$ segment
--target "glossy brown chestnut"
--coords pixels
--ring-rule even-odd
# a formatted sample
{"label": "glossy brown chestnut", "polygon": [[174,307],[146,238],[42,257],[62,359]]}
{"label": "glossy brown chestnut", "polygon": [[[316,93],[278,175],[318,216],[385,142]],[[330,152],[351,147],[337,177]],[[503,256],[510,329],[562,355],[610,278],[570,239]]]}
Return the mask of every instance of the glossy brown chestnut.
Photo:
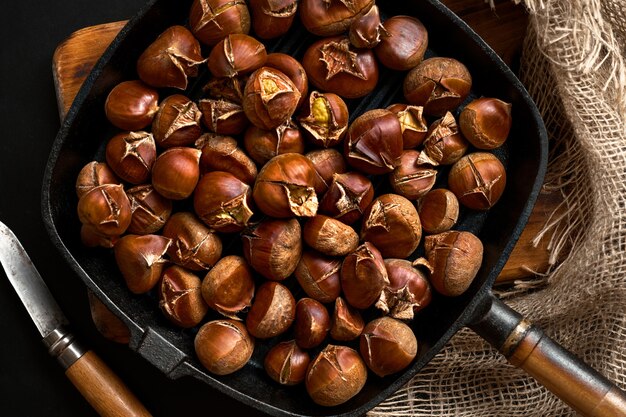
{"label": "glossy brown chestnut", "polygon": [[333,179],[334,173],[341,174],[347,172],[347,166],[343,155],[335,149],[320,149],[311,151],[305,154],[305,155],[313,164],[319,177],[320,177],[324,184],[324,192],[326,192]]}
{"label": "glossy brown chestnut", "polygon": [[254,270],[268,279],[277,281],[285,279],[293,273],[297,266],[302,252],[301,228],[297,220],[293,219],[285,220],[266,219],[249,227],[242,233],[243,251],[245,258]]}
{"label": "glossy brown chestnut", "polygon": [[108,340],[118,343],[124,344],[128,344],[130,340],[130,330],[122,320],[118,317],[101,301],[96,297],[92,291],[87,291],[91,318],[98,332]]}
{"label": "glossy brown chestnut", "polygon": [[98,186],[106,184],[121,184],[119,179],[105,162],[91,161],[81,169],[77,177],[76,186],[75,186],[77,195],[79,199],[90,190]]}
{"label": "glossy brown chestnut", "polygon": [[212,171],[202,176],[194,193],[194,210],[200,219],[211,228],[220,232],[231,233],[241,231],[249,222],[253,214],[251,206],[251,187],[230,173],[222,171]]}
{"label": "glossy brown chestnut", "polygon": [[359,337],[364,327],[364,321],[359,311],[351,306],[340,297],[335,300],[334,310],[331,320],[330,336],[337,341],[350,341]]}
{"label": "glossy brown chestnut", "polygon": [[146,132],[140,131],[138,132],[122,132],[112,137],[107,143],[105,153],[107,164],[116,174],[119,178],[132,184],[138,184],[145,183],[149,179],[153,165],[157,156],[156,145],[152,134]]}
{"label": "glossy brown chestnut", "polygon": [[252,271],[245,259],[239,256],[231,255],[220,259],[210,271],[206,275],[202,282],[201,290],[203,298],[210,307],[219,313],[229,318],[235,319],[239,319],[237,315],[251,306],[254,294],[255,286]]}
{"label": "glossy brown chestnut", "polygon": [[482,264],[483,252],[482,242],[473,233],[462,231],[450,231],[425,237],[426,256],[432,270],[430,281],[435,290],[444,296],[459,296],[469,288]]}
{"label": "glossy brown chestnut", "polygon": [[273,39],[281,36],[288,32],[294,20],[298,5],[297,0],[250,0],[250,10],[252,14],[252,19],[253,29],[256,35],[262,39]]}
{"label": "glossy brown chestnut", "polygon": [[390,106],[387,109],[395,114],[400,122],[403,139],[403,149],[411,149],[421,145],[426,137],[428,129],[427,122],[423,114],[423,107],[397,103]]}
{"label": "glossy brown chestnut", "polygon": [[279,335],[285,332],[291,325],[294,321],[296,304],[293,296],[288,288],[281,284],[273,281],[265,281],[258,289],[256,293],[251,307],[246,317],[246,327],[253,336],[258,338],[265,339]]}
{"label": "glossy brown chestnut", "polygon": [[206,96],[215,99],[220,99],[242,105],[245,85],[248,79],[247,75],[236,77],[212,77],[202,89]]}
{"label": "glossy brown chestnut", "polygon": [[358,352],[346,346],[327,345],[309,365],[305,381],[306,390],[313,401],[317,404],[330,407],[344,403],[359,393],[367,381],[367,369]]}
{"label": "glossy brown chestnut", "polygon": [[374,245],[368,242],[361,245],[352,253],[345,257],[341,270],[341,284],[344,296],[347,302],[355,308],[364,309],[369,307],[377,301],[384,286],[389,283],[388,276],[384,263],[382,255]]}
{"label": "glossy brown chestnut", "polygon": [[413,332],[409,326],[398,320],[388,317],[382,317],[369,322],[365,327],[360,337],[360,352],[362,357],[368,368],[381,377],[396,373],[406,368],[413,360],[417,353],[418,343]]}
{"label": "glossy brown chestnut", "polygon": [[151,124],[154,117],[158,109],[158,101],[159,97],[157,91],[138,80],[133,80],[129,81],[124,81],[115,86],[108,95],[105,102],[105,113],[107,118],[114,126],[126,131],[135,131],[143,129]]}
{"label": "glossy brown chestnut", "polygon": [[298,346],[304,349],[311,349],[320,345],[326,337],[330,328],[330,319],[328,311],[324,305],[315,299],[305,297],[300,299],[296,305],[296,309],[294,327],[294,332],[295,340]]}
{"label": "glossy brown chestnut", "polygon": [[418,161],[420,164],[441,165],[451,165],[460,159],[466,152],[469,147],[469,143],[464,139],[459,130],[454,116],[450,112],[446,112],[444,116],[436,121],[429,127],[427,136],[424,142],[424,150],[420,154]]}
{"label": "glossy brown chestnut", "polygon": [[392,172],[397,165],[403,149],[403,142],[401,126],[397,118],[392,112],[382,109],[374,109],[366,112],[355,119],[349,127],[347,136],[344,141],[344,154],[348,163],[355,168],[365,173],[377,175]]}
{"label": "glossy brown chestnut", "polygon": [[208,58],[208,67],[213,76],[218,77],[235,77],[251,73],[264,65],[267,58],[267,53],[264,45],[254,38],[245,34],[241,34],[237,33],[228,35],[214,46]]}
{"label": "glossy brown chestnut", "polygon": [[478,149],[483,149],[487,150],[494,149],[502,145],[506,140],[509,134],[512,124],[511,109],[512,105],[496,98],[491,98],[483,97],[470,102],[461,112],[459,118],[459,127],[465,138]]}
{"label": "glossy brown chestnut", "polygon": [[338,95],[331,93],[321,93],[313,90],[310,95],[308,101],[302,110],[302,113],[298,120],[306,136],[314,145],[325,148],[333,147],[341,141],[347,132],[349,119],[349,115],[347,105]]}
{"label": "glossy brown chestnut", "polygon": [[211,46],[215,45],[229,34],[241,33],[245,34],[249,33],[251,24],[249,10],[244,0],[194,0],[190,8],[189,21],[189,25],[193,33],[203,44]]}
{"label": "glossy brown chestnut", "polygon": [[367,13],[361,15],[354,19],[349,28],[349,38],[352,45],[357,48],[363,48],[372,49],[381,42],[381,32],[384,33],[385,29],[382,24],[378,7],[374,3]]}
{"label": "glossy brown chestnut", "polygon": [[200,163],[201,170],[204,174],[210,171],[223,171],[228,172],[243,182],[249,184],[253,184],[257,175],[257,169],[254,163],[238,145],[237,141],[231,137],[221,136],[210,134],[205,134],[196,142],[196,146],[200,145],[202,152]]}
{"label": "glossy brown chestnut", "polygon": [[116,262],[129,290],[136,294],[141,294],[150,291],[158,282],[161,276],[163,269],[167,262],[165,255],[171,243],[170,239],[166,237],[158,235],[134,235],[130,234],[124,236],[117,241],[114,247],[114,253]]}
{"label": "glossy brown chestnut", "polygon": [[289,77],[300,92],[301,96],[298,105],[299,108],[308,96],[308,78],[304,69],[299,61],[289,55],[282,53],[272,53],[267,55],[267,60],[265,66],[277,69]]}
{"label": "glossy brown chestnut", "polygon": [[159,306],[166,318],[179,327],[190,328],[199,324],[203,319],[209,309],[202,296],[201,291],[201,280],[193,273],[177,265],[173,265],[163,271],[159,288]]}
{"label": "glossy brown chestnut", "polygon": [[126,232],[134,234],[150,234],[155,233],[162,228],[170,217],[172,210],[172,202],[155,191],[151,184],[145,184],[130,188],[126,192],[130,202],[132,215],[130,224]]}
{"label": "glossy brown chestnut", "polygon": [[198,182],[200,176],[199,161],[201,155],[201,151],[197,149],[185,147],[174,147],[166,150],[157,157],[152,169],[152,184],[156,191],[165,197],[174,200],[181,200],[191,196]]}
{"label": "glossy brown chestnut", "polygon": [[172,243],[168,250],[169,259],[176,264],[194,271],[201,271],[210,269],[220,258],[222,253],[222,243],[220,237],[204,225],[193,213],[181,211],[172,215],[163,228],[162,235],[171,239]]}
{"label": "glossy brown chestnut", "polygon": [[387,314],[391,317],[402,320],[412,320],[415,313],[429,305],[432,297],[430,285],[426,275],[421,271],[413,266],[411,262],[403,259],[397,259],[389,258],[384,261],[388,273],[389,285],[385,286],[378,301],[376,303],[376,307],[382,310],[383,314]]}
{"label": "glossy brown chestnut", "polygon": [[327,216],[319,214],[309,219],[304,225],[303,230],[303,237],[305,242],[312,248],[323,254],[331,256],[345,256],[357,249],[359,242],[359,237],[352,227],[340,221]]}
{"label": "glossy brown chestnut", "polygon": [[110,236],[99,233],[95,227],[91,225],[87,224],[81,224],[80,235],[81,243],[87,247],[95,248],[96,247],[101,247],[109,249],[114,247],[115,244],[120,237],[119,235]]}
{"label": "glossy brown chestnut", "polygon": [[456,196],[461,204],[469,208],[477,210],[487,210],[497,203],[505,188],[506,182],[506,172],[504,167],[497,157],[489,153],[481,152],[475,152],[465,156],[453,165],[448,176],[448,187]]}
{"label": "glossy brown chestnut", "polygon": [[323,303],[328,303],[333,302],[339,296],[341,291],[340,272],[342,262],[341,259],[329,257],[313,250],[304,250],[295,271],[295,275],[298,282],[307,295],[312,298]]}
{"label": "glossy brown chestnut", "polygon": [[352,47],[347,37],[324,38],[312,44],[305,53],[302,64],[306,71],[309,80],[313,86],[320,90],[333,93],[345,98],[361,98],[374,90],[378,82],[379,74],[378,66],[373,51],[366,49],[356,49]]}
{"label": "glossy brown chestnut", "polygon": [[399,164],[389,176],[391,185],[394,192],[410,200],[415,200],[421,197],[431,190],[436,181],[437,175],[437,170],[428,165],[418,163],[421,152],[414,150],[404,150],[401,156]]}
{"label": "glossy brown chestnut", "polygon": [[364,214],[360,235],[362,240],[370,242],[379,250],[383,257],[406,258],[414,252],[421,240],[422,230],[419,216],[415,207],[407,198],[394,194],[385,194],[376,198],[368,208]]}
{"label": "glossy brown chestnut", "polygon": [[297,216],[312,217],[317,213],[318,203],[315,187],[317,176],[315,169],[310,160],[300,154],[289,153],[276,156],[272,159],[262,168],[257,177],[253,192],[254,201],[260,210],[267,215],[278,218],[285,218]]}
{"label": "glossy brown chestnut", "polygon": [[298,126],[289,119],[286,123],[282,124],[275,129],[269,130],[261,129],[253,125],[249,126],[244,135],[244,148],[249,156],[259,165],[263,165],[273,158],[278,155],[289,153],[303,153],[305,148],[304,139]]}
{"label": "glossy brown chestnut", "polygon": [[230,374],[244,367],[251,357],[254,350],[254,340],[248,332],[245,326],[241,323],[234,320],[227,319],[225,320],[215,320],[205,323],[199,330],[194,339],[194,348],[197,356],[202,365],[210,372],[217,375],[225,375]]}
{"label": "glossy brown chestnut", "polygon": [[418,201],[418,211],[424,232],[431,234],[441,233],[450,230],[456,224],[459,214],[459,205],[457,197],[451,191],[441,188],[439,189],[431,190]]}
{"label": "glossy brown chestnut", "polygon": [[234,135],[242,133],[247,127],[249,123],[241,105],[236,103],[221,99],[215,99],[209,98],[199,100],[198,104],[199,108],[202,113],[202,121],[209,131],[223,135]]}
{"label": "glossy brown chestnut", "polygon": [[276,69],[268,67],[262,67],[253,73],[247,83],[244,91],[243,106],[245,114],[254,125],[262,129],[268,130],[276,128],[280,125],[288,121],[294,113],[301,97],[300,92],[293,82],[284,74]]}
{"label": "glossy brown chestnut", "polygon": [[140,79],[148,85],[158,88],[170,87],[185,90],[188,85],[188,77],[196,77],[198,73],[198,66],[206,61],[201,54],[200,43],[185,26],[176,25],[168,28],[163,32],[157,38],[138,58],[136,68]]}
{"label": "glossy brown chestnut", "polygon": [[310,357],[307,352],[299,348],[294,339],[279,343],[271,348],[267,353],[264,360],[264,368],[269,376],[275,381],[283,385],[296,385],[302,383],[305,378],[307,368],[310,362]]}
{"label": "glossy brown chestnut", "polygon": [[320,212],[348,224],[352,224],[361,218],[364,211],[374,199],[374,188],[372,182],[365,176],[357,172],[347,172],[343,174],[334,174],[328,190],[324,195],[319,206]]}
{"label": "glossy brown chestnut", "polygon": [[423,106],[425,115],[442,116],[448,111],[452,111],[462,103],[469,94],[472,84],[472,78],[467,68],[460,62],[452,58],[440,57],[432,57],[424,60],[408,73],[404,82],[403,89],[406,100],[411,104]]}
{"label": "glossy brown chestnut", "polygon": [[412,69],[422,61],[428,45],[428,32],[420,20],[411,16],[396,15],[386,20],[383,24],[384,28],[381,41],[375,49],[376,56],[383,65],[394,70],[400,71],[404,71]]}
{"label": "glossy brown chestnut", "polygon": [[105,184],[96,187],[86,193],[79,199],[77,209],[80,222],[94,228],[97,234],[108,236],[118,236],[124,233],[130,224],[132,215],[130,203],[122,185],[116,184]]}
{"label": "glossy brown chestnut", "polygon": [[370,9],[374,3],[374,0],[301,0],[300,5],[300,17],[303,24],[308,31],[316,35],[325,37],[337,35],[347,31],[353,20]]}
{"label": "glossy brown chestnut", "polygon": [[175,94],[165,98],[161,103],[159,110],[155,116],[152,125],[152,131],[156,144],[163,148],[168,148],[178,146],[187,146],[193,144],[196,139],[201,135],[202,131],[201,124],[202,114],[196,104],[184,95],[179,94]]}

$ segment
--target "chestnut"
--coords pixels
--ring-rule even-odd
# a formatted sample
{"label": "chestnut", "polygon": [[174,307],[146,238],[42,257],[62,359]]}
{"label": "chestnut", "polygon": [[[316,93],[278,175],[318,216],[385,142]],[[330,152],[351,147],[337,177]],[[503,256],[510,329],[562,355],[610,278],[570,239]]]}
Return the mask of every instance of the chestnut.
{"label": "chestnut", "polygon": [[76,182],[76,192],[79,199],[85,194],[95,187],[106,184],[120,184],[120,181],[112,170],[105,162],[91,161],[82,168],[79,173]]}
{"label": "chestnut", "polygon": [[77,209],[79,219],[82,224],[90,226],[100,235],[111,236],[118,236],[124,233],[130,224],[132,215],[130,203],[122,185],[116,184],[106,184],[95,187],[86,193],[79,199]]}
{"label": "chestnut", "polygon": [[414,252],[420,242],[422,233],[421,223],[415,206],[406,198],[395,194],[384,194],[375,199],[365,212],[360,235],[362,240],[370,242],[379,250],[383,257],[406,258]]}
{"label": "chestnut", "polygon": [[502,163],[493,154],[482,152],[475,152],[467,155],[462,158],[452,166],[448,176],[448,187],[456,196],[460,203],[469,208],[476,210],[486,210],[492,207],[500,198],[505,188],[506,182],[506,172]]}
{"label": "chestnut", "polygon": [[240,134],[245,130],[249,123],[241,105],[236,103],[221,99],[215,99],[210,98],[199,100],[198,105],[202,113],[202,123],[212,132],[224,135],[229,135]]}
{"label": "chestnut", "polygon": [[459,116],[459,127],[464,137],[473,145],[477,148],[487,150],[494,149],[502,145],[506,141],[512,125],[511,110],[512,105],[496,98],[482,97],[474,100],[464,107]]}
{"label": "chestnut", "polygon": [[265,64],[267,57],[267,53],[264,45],[254,38],[245,34],[230,34],[216,44],[211,51],[208,60],[208,67],[212,75],[216,77],[235,77],[251,73]]}
{"label": "chestnut", "polygon": [[255,286],[251,268],[241,256],[230,255],[219,260],[208,272],[202,281],[201,290],[202,295],[208,306],[224,316],[234,319],[239,319],[237,315],[251,306],[252,300],[254,294]]}
{"label": "chestnut", "polygon": [[171,243],[170,239],[166,237],[157,235],[136,235],[128,234],[119,239],[114,246],[114,254],[117,265],[124,279],[129,290],[136,294],[141,294],[150,291],[158,282],[164,267],[167,261],[165,255]]}
{"label": "chestnut", "polygon": [[99,233],[97,229],[93,226],[88,224],[81,224],[80,235],[81,243],[87,247],[95,248],[96,247],[101,247],[109,249],[114,247],[115,244],[120,237],[121,236],[117,235],[110,236]]}
{"label": "chestnut", "polygon": [[334,309],[331,321],[330,335],[334,340],[341,341],[350,341],[359,337],[364,327],[364,321],[359,311],[348,304],[340,296],[335,301]]}
{"label": "chestnut", "polygon": [[172,202],[155,191],[153,187],[149,184],[145,184],[130,188],[126,192],[131,205],[131,222],[126,232],[134,234],[151,234],[156,232],[162,228],[170,217],[172,210]]}
{"label": "chestnut", "polygon": [[300,299],[296,305],[296,309],[294,327],[294,334],[295,340],[298,346],[304,349],[311,349],[320,345],[326,337],[330,328],[330,319],[328,311],[324,305],[315,299],[305,297]]}
{"label": "chestnut", "polygon": [[300,125],[303,129],[307,138],[315,145],[326,148],[335,146],[342,140],[346,133],[348,128],[349,115],[347,105],[338,95],[331,93],[320,93],[314,90],[310,95],[307,105],[303,109],[302,114],[299,118]]}
{"label": "chestnut", "polygon": [[93,322],[98,332],[108,340],[118,343],[124,344],[128,344],[130,340],[130,331],[127,325],[118,317],[101,301],[96,297],[92,291],[87,291],[88,298],[90,309],[90,314]]}
{"label": "chestnut", "polygon": [[292,24],[295,17],[298,5],[297,0],[250,0],[250,10],[252,14],[252,19],[253,29],[256,35],[262,39],[273,39],[281,36],[288,32]]}
{"label": "chestnut", "polygon": [[260,171],[254,186],[253,195],[255,203],[262,212],[269,216],[280,218],[285,218],[297,216],[312,217],[317,213],[318,202],[315,190],[316,176],[316,171],[310,160],[300,154],[288,153],[273,157]]}
{"label": "chestnut", "polygon": [[447,296],[459,296],[467,290],[476,276],[483,260],[483,245],[479,238],[470,232],[462,231],[450,231],[439,234],[427,236],[425,240],[425,246],[426,256],[432,270],[430,281],[434,288],[441,294]]}
{"label": "chestnut", "polygon": [[344,154],[348,163],[355,168],[365,173],[377,175],[392,172],[397,165],[403,149],[403,143],[401,125],[396,116],[390,111],[383,109],[374,109],[366,112],[355,119],[349,127],[347,136],[344,142]]}
{"label": "chestnut", "polygon": [[302,252],[301,229],[297,220],[293,219],[286,220],[266,219],[249,227],[242,233],[243,251],[245,257],[254,270],[266,278],[272,280],[284,280],[293,273],[297,266]]}
{"label": "chestnut", "polygon": [[244,90],[243,109],[250,122],[262,129],[268,130],[276,128],[290,119],[296,109],[301,96],[300,92],[290,78],[278,70],[268,67],[261,67],[252,74],[249,79]]}
{"label": "chestnut", "polygon": [[418,201],[418,212],[424,232],[432,234],[442,233],[451,229],[456,224],[459,214],[459,205],[458,200],[454,194],[449,190],[441,188],[439,189],[431,190]]}
{"label": "chestnut", "polygon": [[126,131],[135,131],[143,129],[150,125],[158,109],[158,92],[154,89],[148,86],[139,80],[132,80],[119,83],[111,90],[106,99],[105,104],[105,113],[107,118],[114,126]]}
{"label": "chestnut", "polygon": [[301,96],[297,106],[300,107],[308,95],[308,77],[301,63],[297,60],[289,55],[282,53],[276,53],[267,54],[267,58],[265,66],[279,70],[291,80],[300,92]]}
{"label": "chestnut", "polygon": [[469,94],[472,84],[472,78],[467,68],[460,62],[452,58],[442,57],[433,57],[424,60],[409,72],[404,80],[403,89],[404,95],[408,103],[424,107],[424,114],[441,117],[448,111],[452,111],[462,103]]}
{"label": "chestnut", "polygon": [[174,147],[168,149],[159,155],[154,163],[152,170],[152,184],[156,191],[165,197],[174,200],[182,200],[190,196],[196,187],[200,176],[199,161],[201,154],[201,150],[185,147]]}
{"label": "chestnut", "polygon": [[307,30],[315,35],[326,37],[340,34],[348,30],[353,20],[370,9],[374,3],[374,0],[301,0],[300,5],[300,16],[302,23]]}
{"label": "chestnut", "polygon": [[342,262],[341,259],[329,257],[313,250],[305,250],[302,255],[298,264],[294,272],[297,280],[301,287],[308,296],[323,303],[328,303],[333,302],[339,296],[341,291],[340,272]]}
{"label": "chestnut", "polygon": [[210,269],[220,258],[222,253],[222,243],[220,237],[205,226],[193,213],[181,211],[172,215],[166,223],[162,232],[163,236],[171,239],[172,243],[168,250],[168,255],[171,261],[178,265],[194,271],[201,271]]}
{"label": "chestnut", "polygon": [[249,156],[259,165],[265,165],[269,160],[278,155],[289,153],[303,153],[305,148],[304,139],[297,125],[289,120],[274,129],[268,130],[261,129],[253,125],[249,126],[245,133],[243,146]]}
{"label": "chestnut", "polygon": [[152,168],[157,156],[156,145],[152,134],[146,132],[141,131],[137,132],[126,132],[120,133],[112,137],[107,143],[105,153],[107,163],[112,170],[123,180],[133,184],[139,184],[144,183],[149,179]]}
{"label": "chestnut", "polygon": [[389,176],[391,185],[394,192],[410,200],[415,200],[421,197],[431,190],[435,183],[437,178],[437,170],[425,164],[419,163],[419,158],[422,152],[414,150],[404,150],[401,156],[399,164]]}
{"label": "chestnut", "polygon": [[305,383],[307,393],[316,404],[324,406],[334,406],[344,403],[359,393],[367,381],[367,368],[358,352],[349,347],[328,344],[314,359],[308,367]]}
{"label": "chestnut", "polygon": [[202,131],[201,124],[202,114],[196,104],[184,95],[179,94],[175,94],[165,98],[161,103],[160,107],[153,120],[152,125],[152,131],[156,144],[163,148],[168,148],[178,146],[187,146],[193,144],[196,139],[201,135]]}
{"label": "chestnut", "polygon": [[381,32],[384,33],[386,28],[382,25],[378,7],[374,4],[366,13],[359,16],[355,19],[352,22],[349,29],[349,38],[352,45],[357,48],[363,48],[372,49],[381,42]]}
{"label": "chestnut", "polygon": [[347,172],[343,174],[334,174],[328,190],[324,195],[319,205],[320,212],[348,224],[352,224],[361,218],[364,211],[374,199],[374,188],[372,182],[365,176],[357,172]]}
{"label": "chestnut", "polygon": [[257,169],[254,163],[238,145],[234,138],[209,134],[205,134],[196,142],[196,146],[200,145],[202,153],[200,161],[200,166],[203,173],[210,171],[223,171],[231,174],[241,181],[248,184],[253,184],[257,175]]}
{"label": "chestnut", "polygon": [[428,45],[428,33],[425,27],[419,19],[411,16],[396,15],[386,20],[383,24],[384,29],[380,43],[376,46],[375,51],[378,60],[385,66],[391,69],[399,71],[403,71],[412,69],[422,61]]}
{"label": "chestnut", "polygon": [[230,173],[221,171],[213,171],[202,176],[196,188],[193,199],[194,211],[204,223],[213,229],[221,232],[230,233],[242,231],[249,222],[253,214],[251,207],[251,187]]}
{"label": "chestnut", "polygon": [[389,284],[383,288],[380,298],[376,303],[376,307],[380,309],[383,313],[397,319],[406,320],[412,320],[415,313],[429,305],[432,297],[430,285],[426,275],[421,271],[413,266],[412,262],[402,259],[397,259],[389,258],[384,260],[389,280]]}
{"label": "chestnut", "polygon": [[264,359],[264,369],[270,378],[282,385],[296,385],[302,383],[305,378],[307,369],[310,362],[310,357],[308,353],[300,348],[294,340],[279,342],[269,350]]}
{"label": "chestnut", "polygon": [[209,97],[215,99],[223,99],[223,100],[241,105],[243,101],[243,92],[248,78],[247,74],[242,76],[234,77],[212,77],[202,89],[202,91]]}
{"label": "chestnut", "polygon": [[335,149],[329,148],[331,149],[320,149],[311,151],[305,154],[305,155],[313,164],[318,175],[325,185],[324,192],[326,192],[333,179],[333,175],[336,173],[341,174],[346,172],[347,168],[345,160],[342,154]]}
{"label": "chestnut", "polygon": [[418,343],[412,329],[404,323],[390,317],[382,317],[369,322],[365,327],[360,337],[360,352],[362,357],[368,368],[381,377],[396,373],[406,368],[413,360],[417,353]]}
{"label": "chestnut", "polygon": [[158,36],[156,40],[146,48],[137,61],[136,68],[140,79],[148,85],[158,88],[170,87],[185,90],[188,85],[188,77],[194,77],[198,75],[198,66],[206,61],[201,54],[201,48],[199,42],[185,26],[176,25],[168,28]]}
{"label": "chestnut", "polygon": [[344,256],[354,251],[359,246],[359,237],[352,227],[340,221],[327,216],[318,214],[306,221],[303,230],[303,239],[310,247],[326,255],[333,256]]}
{"label": "chestnut", "polygon": [[190,328],[196,326],[202,321],[208,310],[208,306],[203,299],[201,293],[201,280],[193,273],[177,265],[173,265],[164,270],[161,279],[159,290],[159,306],[166,318],[176,325],[183,328]]}
{"label": "chestnut", "polygon": [[199,360],[204,367],[210,372],[217,375],[225,375],[233,373],[244,367],[251,357],[254,350],[254,341],[243,324],[234,320],[227,319],[223,320],[215,320],[205,323],[199,330],[194,339],[194,349]]}
{"label": "chestnut", "polygon": [[341,269],[341,285],[346,301],[355,308],[364,309],[368,308],[377,301],[384,286],[389,283],[388,276],[381,253],[378,250],[371,242],[366,242],[361,245],[353,252],[344,258]]}
{"label": "chestnut", "polygon": [[295,300],[289,289],[282,284],[272,281],[266,281],[257,290],[251,307],[246,317],[246,327],[250,333],[256,338],[265,339],[279,335],[285,332],[291,325],[295,318]]}
{"label": "chestnut", "polygon": [[429,127],[427,136],[423,143],[424,149],[418,160],[419,164],[442,165],[451,165],[460,159],[466,152],[469,147],[469,143],[465,140],[458,129],[456,121],[454,117],[449,111],[444,116],[436,121]]}
{"label": "chestnut", "polygon": [[320,90],[333,93],[345,98],[360,98],[372,92],[378,83],[379,73],[378,66],[373,51],[365,49],[356,49],[351,46],[348,37],[335,37],[322,39],[315,42],[307,49],[302,60],[302,65],[305,69],[309,80],[313,86]]}
{"label": "chestnut", "polygon": [[403,149],[411,149],[421,145],[426,137],[428,129],[427,122],[423,114],[423,107],[397,103],[386,108],[395,114],[396,114],[401,126],[403,141]]}
{"label": "chestnut", "polygon": [[189,21],[189,25],[196,38],[205,45],[212,46],[230,34],[238,33],[249,34],[251,24],[249,10],[244,0],[194,0],[190,8]]}

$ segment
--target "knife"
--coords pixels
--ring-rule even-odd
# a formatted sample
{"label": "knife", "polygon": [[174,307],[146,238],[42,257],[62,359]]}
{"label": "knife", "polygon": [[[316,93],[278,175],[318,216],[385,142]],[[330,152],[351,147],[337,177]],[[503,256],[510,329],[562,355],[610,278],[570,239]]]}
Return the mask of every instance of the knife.
{"label": "knife", "polygon": [[0,261],[8,278],[43,338],[43,342],[51,356],[55,357],[65,370],[66,375],[83,396],[102,417],[147,417],[151,415],[120,379],[93,351],[85,349],[66,328],[69,323],[24,249],[15,235],[7,226],[0,222]]}

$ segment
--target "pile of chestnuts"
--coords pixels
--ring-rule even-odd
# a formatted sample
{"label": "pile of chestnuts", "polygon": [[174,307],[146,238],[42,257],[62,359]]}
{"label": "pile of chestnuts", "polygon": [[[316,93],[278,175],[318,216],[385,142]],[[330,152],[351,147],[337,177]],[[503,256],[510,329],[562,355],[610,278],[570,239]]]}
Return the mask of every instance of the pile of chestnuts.
{"label": "pile of chestnuts", "polygon": [[[79,172],[76,186],[82,242],[88,246],[110,248],[130,292],[158,294],[160,311],[177,327],[196,329],[195,348],[199,361],[211,374],[224,375],[238,371],[249,361],[257,343],[271,343],[263,364],[270,378],[283,385],[303,384],[314,402],[327,407],[345,403],[362,389],[370,372],[381,378],[398,372],[413,363],[419,344],[407,323],[431,302],[431,288],[445,296],[458,296],[468,289],[482,262],[482,243],[471,232],[455,231],[460,204],[470,210],[487,210],[498,201],[506,185],[504,165],[489,151],[503,145],[511,126],[511,105],[495,98],[468,99],[473,80],[467,68],[453,57],[424,58],[429,34],[416,17],[395,16],[383,21],[373,0],[195,0],[190,8],[188,26],[170,26],[144,50],[137,62],[137,79],[121,82],[109,92],[104,109],[108,119],[120,132],[107,140],[105,161],[92,161]],[[380,65],[404,73],[404,102],[350,116],[347,101],[367,96],[378,87]],[[262,40],[281,37],[299,23],[317,37],[299,61],[284,53],[268,53]],[[210,72],[199,100],[188,97],[189,79]],[[435,188],[436,179],[447,174],[447,188]],[[426,257],[410,260],[422,244]],[[162,98],[163,90],[179,92]]]}

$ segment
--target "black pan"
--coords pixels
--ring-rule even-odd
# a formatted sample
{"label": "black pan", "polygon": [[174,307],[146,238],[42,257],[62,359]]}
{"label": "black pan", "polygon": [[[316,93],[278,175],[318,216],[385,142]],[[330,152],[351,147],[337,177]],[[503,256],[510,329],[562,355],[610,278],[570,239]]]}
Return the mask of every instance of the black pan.
{"label": "black pan", "polygon": [[[262,361],[268,345],[259,343],[250,363],[241,370],[229,376],[217,377],[208,374],[194,357],[192,340],[197,329],[181,330],[169,324],[158,310],[156,298],[151,294],[136,296],[127,290],[109,250],[85,248],[80,242],[74,185],[79,170],[90,160],[103,160],[105,142],[116,132],[104,117],[103,102],[111,88],[120,81],[136,78],[135,63],[138,56],[167,26],[186,23],[190,0],[152,0],[125,26],[99,61],[79,92],[55,140],[45,173],[42,196],[43,217],[51,238],[63,256],[90,289],[117,315],[127,324],[131,332],[130,347],[170,377],[192,376],[227,395],[274,416],[361,416],[405,384],[437,353],[461,327],[470,326],[514,361],[520,362],[539,378],[541,373],[564,376],[560,384],[546,379],[547,384],[575,407],[585,412],[603,400],[611,388],[610,383],[571,357],[510,309],[492,295],[491,288],[528,220],[543,181],[547,162],[547,136],[539,113],[522,84],[492,50],[463,22],[439,2],[432,0],[402,0],[378,2],[383,16],[405,14],[417,16],[428,29],[430,37],[429,55],[454,57],[467,65],[475,81],[471,97],[494,96],[513,103],[513,128],[506,145],[495,153],[507,168],[507,189],[498,204],[487,213],[463,212],[457,229],[473,231],[485,244],[484,260],[475,282],[463,296],[454,299],[435,296],[430,306],[421,312],[411,325],[420,343],[418,355],[411,367],[400,374],[382,378],[370,375],[365,388],[355,397],[343,405],[327,409],[314,405],[302,387],[284,388],[272,382],[264,373]],[[380,108],[401,100],[402,74],[383,71],[378,89],[363,100],[350,102],[351,114],[355,115],[371,108]],[[295,26],[284,40],[267,44],[270,50],[287,52],[299,58],[314,38]],[[620,415],[614,410],[626,410],[626,399],[620,391],[610,391],[609,413],[596,415]],[[189,95],[197,98],[206,73],[190,89]],[[563,385],[583,381],[571,391]],[[580,400],[582,391],[593,395]]]}

